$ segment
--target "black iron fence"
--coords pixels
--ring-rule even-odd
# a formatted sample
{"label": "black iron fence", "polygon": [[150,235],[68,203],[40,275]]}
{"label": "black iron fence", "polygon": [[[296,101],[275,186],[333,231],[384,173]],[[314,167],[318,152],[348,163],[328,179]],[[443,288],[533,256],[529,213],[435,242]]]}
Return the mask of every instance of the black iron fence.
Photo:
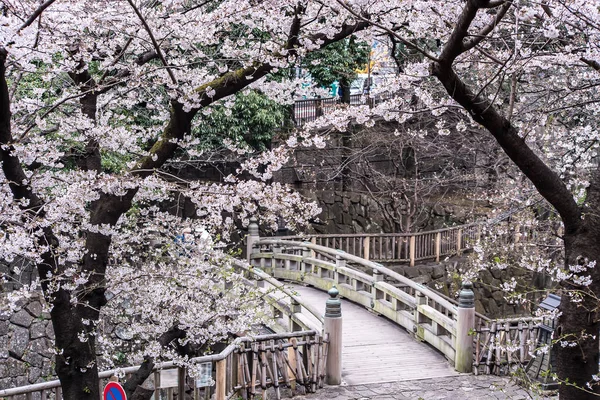
{"label": "black iron fence", "polygon": [[[294,107],[294,121],[297,126],[301,126],[333,111],[337,106],[341,104],[341,99],[338,97],[331,97],[327,98],[320,98],[296,100]],[[381,93],[374,96],[360,94],[350,95],[350,106],[367,105],[372,108],[377,104],[392,97],[392,93]]]}

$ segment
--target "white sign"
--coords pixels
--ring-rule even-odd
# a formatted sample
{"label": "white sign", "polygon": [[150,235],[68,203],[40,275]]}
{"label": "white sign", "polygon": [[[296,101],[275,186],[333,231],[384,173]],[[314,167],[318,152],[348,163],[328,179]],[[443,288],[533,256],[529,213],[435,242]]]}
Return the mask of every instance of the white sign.
{"label": "white sign", "polygon": [[198,365],[198,370],[199,374],[196,378],[196,388],[204,387],[213,386],[212,371],[212,362],[205,362],[207,363],[202,363]]}
{"label": "white sign", "polygon": [[162,389],[167,388],[178,387],[178,369],[175,368],[173,369],[160,370],[160,388]]}

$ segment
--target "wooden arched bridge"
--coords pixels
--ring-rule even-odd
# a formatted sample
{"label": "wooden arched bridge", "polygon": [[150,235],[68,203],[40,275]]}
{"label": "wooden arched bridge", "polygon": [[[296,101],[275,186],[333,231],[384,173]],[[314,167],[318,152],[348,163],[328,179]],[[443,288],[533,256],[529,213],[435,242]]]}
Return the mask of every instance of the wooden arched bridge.
{"label": "wooden arched bridge", "polygon": [[[236,260],[235,265],[248,282],[264,293],[266,311],[272,313],[274,334],[238,338],[220,353],[196,358],[192,362],[202,364],[215,381],[213,390],[197,388],[197,380],[186,377],[185,369],[171,362],[157,365],[152,380],[156,400],[164,392],[169,400],[176,394],[190,393],[187,398],[199,399],[214,393],[216,399],[251,398],[270,390],[278,400],[287,388],[293,392],[312,392],[326,384],[364,384],[452,376],[460,372],[492,374],[508,373],[515,365],[524,365],[534,351],[540,321],[533,318],[492,320],[474,312],[472,291],[466,285],[461,292],[460,303],[394,272],[376,261],[402,261],[412,265],[419,260],[436,260],[466,251],[482,234],[481,226],[476,224],[417,234],[345,235],[318,235],[306,237],[259,238],[257,224],[252,222],[247,240],[248,261]],[[0,390],[0,399],[61,398],[60,382],[54,381],[19,388]],[[99,375],[104,380],[118,372],[126,376],[139,368],[135,367],[103,372]],[[516,231],[511,240],[519,241],[521,234]],[[340,317],[338,293],[342,297]]]}

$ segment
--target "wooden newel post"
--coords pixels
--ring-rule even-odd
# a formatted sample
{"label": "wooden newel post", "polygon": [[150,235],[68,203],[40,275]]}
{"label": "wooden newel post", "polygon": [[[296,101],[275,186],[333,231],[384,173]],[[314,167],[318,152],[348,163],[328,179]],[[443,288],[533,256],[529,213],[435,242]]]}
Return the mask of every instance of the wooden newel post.
{"label": "wooden newel post", "polygon": [[410,236],[409,247],[409,264],[412,268],[415,264],[415,250],[416,240],[415,236]]}
{"label": "wooden newel post", "polygon": [[247,260],[249,264],[252,264],[251,257],[252,253],[257,251],[253,247],[256,242],[260,240],[258,222],[255,218],[251,218],[248,227],[248,234],[246,238],[247,244]]}
{"label": "wooden newel post", "polygon": [[228,360],[224,359],[216,362],[216,369],[215,400],[227,400],[226,385],[226,380],[227,378],[226,373],[227,361]]}
{"label": "wooden newel post", "polygon": [[339,284],[339,270],[346,267],[346,260],[341,257],[340,255],[336,255],[336,267],[334,273],[334,277],[333,277],[335,284]]}
{"label": "wooden newel post", "polygon": [[329,385],[340,385],[342,381],[342,326],[341,303],[340,299],[338,298],[339,292],[335,286],[328,291],[329,297],[326,304],[324,323],[324,332],[326,336],[328,335],[329,341],[326,365],[326,383]]}
{"label": "wooden newel post", "polygon": [[455,370],[464,373],[472,373],[473,369],[473,338],[472,334],[474,329],[475,315],[474,297],[473,286],[471,282],[463,282],[459,296],[459,300],[456,329],[456,341]]}
{"label": "wooden newel post", "polygon": [[293,332],[301,331],[302,327],[295,322],[293,318],[294,314],[300,314],[302,311],[302,307],[300,303],[295,299],[291,299],[291,304],[290,311],[291,309],[290,322],[290,331]]}

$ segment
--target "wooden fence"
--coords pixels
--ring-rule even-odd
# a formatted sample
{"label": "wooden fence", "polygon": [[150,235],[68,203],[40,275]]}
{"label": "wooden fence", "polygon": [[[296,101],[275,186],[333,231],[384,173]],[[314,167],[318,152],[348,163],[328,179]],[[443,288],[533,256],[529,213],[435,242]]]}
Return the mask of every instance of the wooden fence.
{"label": "wooden fence", "polygon": [[481,238],[482,224],[470,224],[430,231],[414,233],[348,234],[323,234],[300,236],[288,236],[278,237],[278,239],[309,241],[313,244],[338,249],[364,259],[377,262],[407,262],[413,267],[417,261],[432,261],[439,262],[443,257],[459,255],[464,251],[469,249]]}
{"label": "wooden fence", "polygon": [[[209,363],[214,375],[214,398],[218,400],[228,399],[236,395],[244,399],[263,398],[266,390],[272,387],[276,398],[281,399],[281,387],[290,388],[290,393],[301,392],[307,393],[312,392],[323,386],[325,374],[325,363],[327,355],[327,342],[318,332],[312,331],[297,332],[238,338],[220,353],[191,359],[190,364],[202,364]],[[193,378],[187,377],[186,368],[180,367],[168,361],[155,367],[153,375],[155,387],[154,399],[159,399],[164,394],[168,400],[172,400],[176,394],[180,400],[187,387],[193,387],[192,397],[196,400],[202,398],[210,399],[209,391],[195,387]],[[62,394],[59,380],[12,389],[0,390],[0,397],[10,400],[23,399],[62,399]],[[102,385],[106,384],[111,376],[122,372],[126,377],[137,371],[139,365],[118,370],[103,371],[99,375]],[[172,375],[176,379],[169,379]]]}
{"label": "wooden fence", "polygon": [[[214,381],[215,400],[223,400],[231,398],[236,395],[244,399],[264,398],[263,393],[271,387],[277,399],[281,399],[281,391],[283,387],[289,388],[291,394],[299,392],[313,392],[323,385],[327,357],[328,341],[322,334],[324,318],[322,314],[309,305],[305,304],[291,291],[280,282],[259,269],[253,268],[246,263],[239,260],[234,260],[234,267],[243,274],[247,284],[254,286],[262,292],[266,307],[271,307],[273,319],[280,323],[272,325],[274,329],[284,333],[238,338],[220,353],[190,359],[191,364],[209,363]],[[155,366],[152,376],[155,393],[154,399],[165,398],[171,400],[179,393],[183,393],[186,388],[193,388],[193,399],[210,398],[209,390],[197,388],[192,377],[187,376],[186,369],[171,362],[166,362]],[[0,399],[17,400],[62,399],[62,390],[58,380],[10,389],[0,390]],[[124,368],[100,372],[101,388],[106,384],[111,376],[124,373],[126,378],[135,372],[140,366]]]}
{"label": "wooden fence", "polygon": [[501,319],[495,320],[481,320],[475,329],[475,341],[473,369],[475,374],[509,375],[516,368],[525,366],[531,359],[538,346],[539,327],[542,322],[541,318],[528,318]]}

